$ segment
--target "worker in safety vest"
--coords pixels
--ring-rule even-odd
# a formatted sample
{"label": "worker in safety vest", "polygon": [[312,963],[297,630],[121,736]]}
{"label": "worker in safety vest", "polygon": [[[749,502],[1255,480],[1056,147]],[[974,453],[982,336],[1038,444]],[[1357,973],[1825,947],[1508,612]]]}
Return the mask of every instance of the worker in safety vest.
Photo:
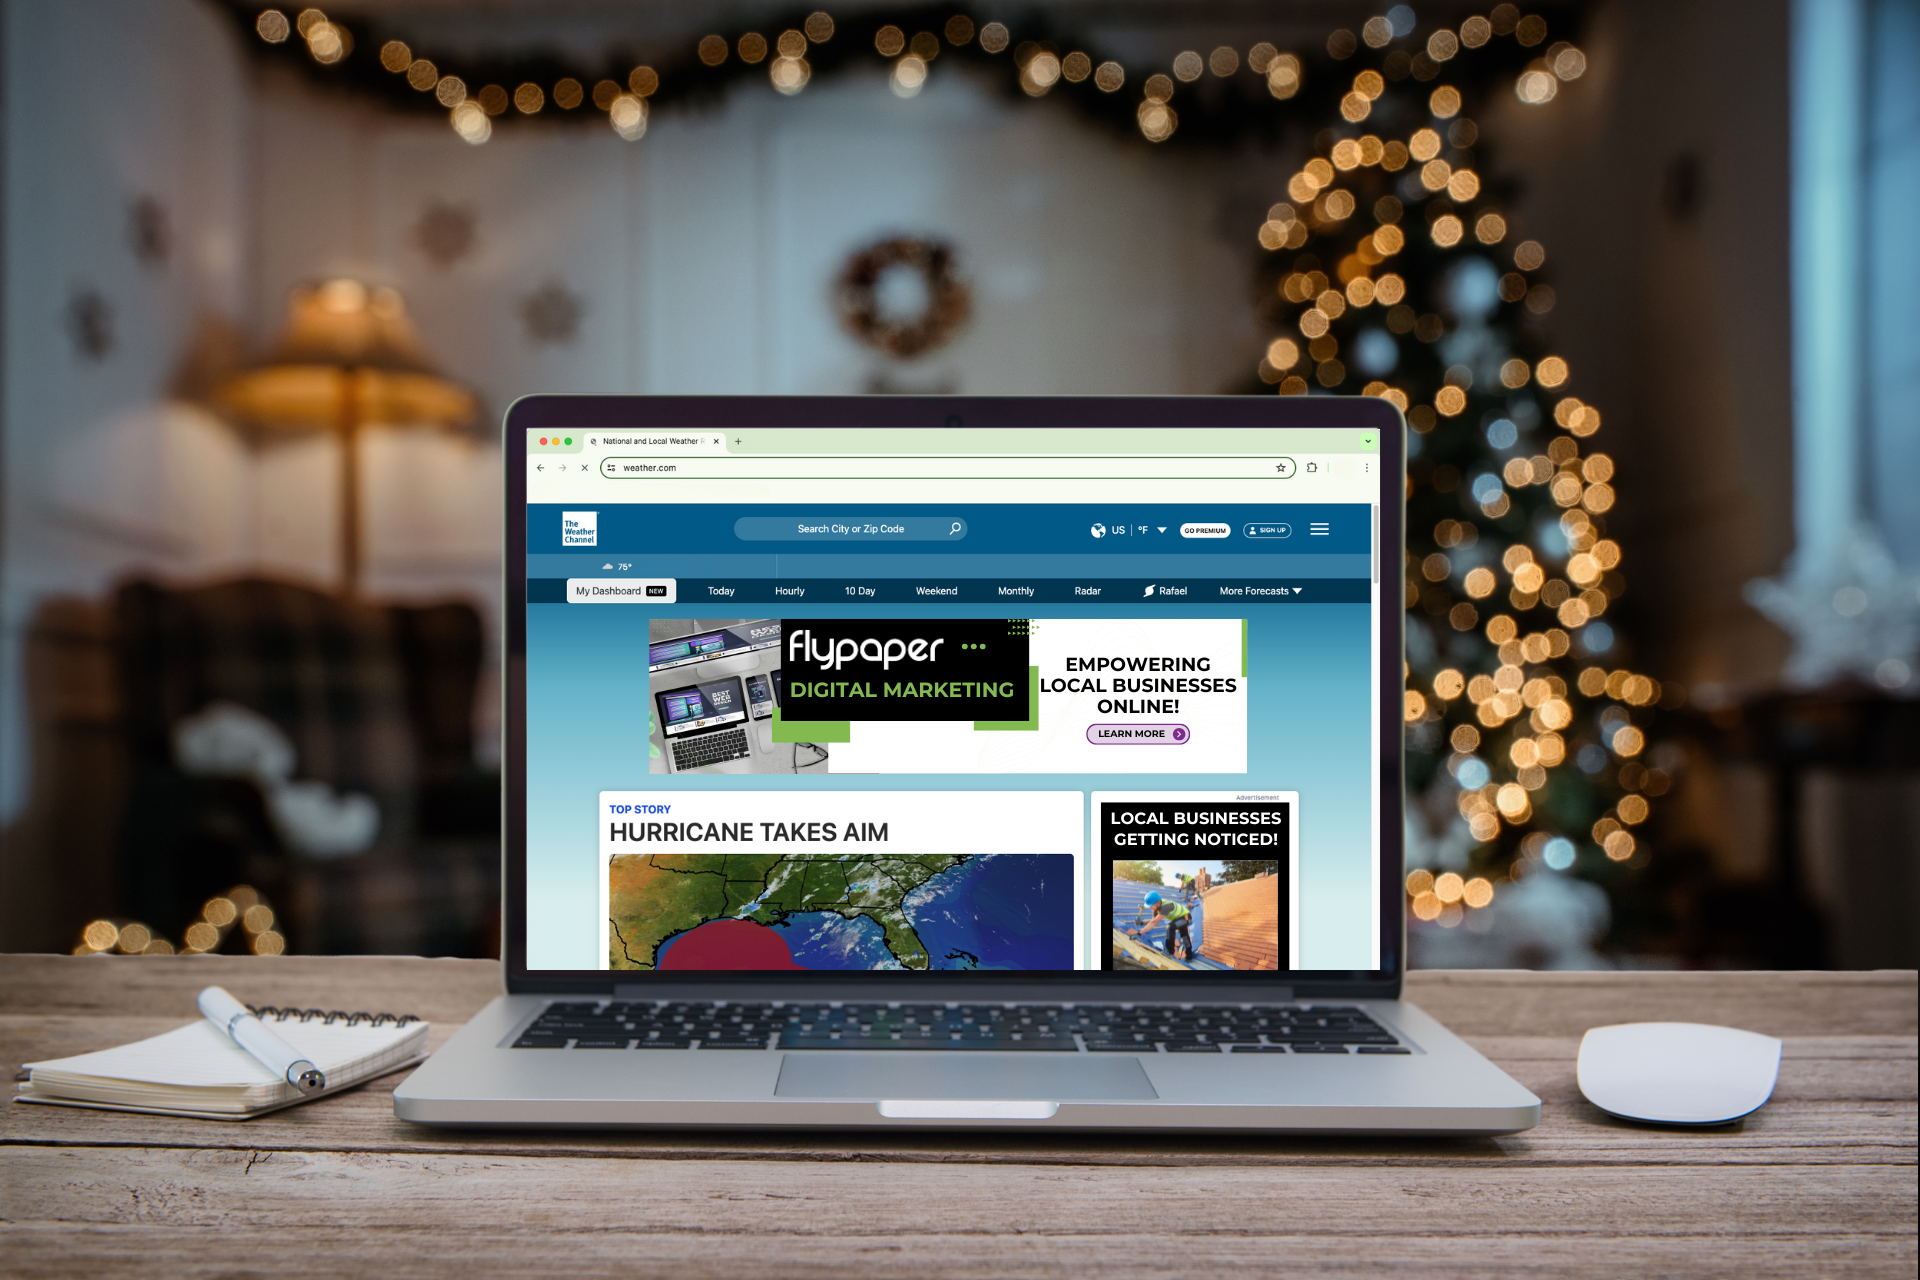
{"label": "worker in safety vest", "polygon": [[1180,956],[1175,939],[1184,944],[1186,958],[1191,960],[1195,953],[1190,930],[1192,914],[1187,906],[1163,897],[1155,891],[1146,896],[1144,905],[1151,917],[1143,927],[1132,931],[1137,937],[1156,921],[1164,919],[1167,929],[1164,949],[1168,955]]}

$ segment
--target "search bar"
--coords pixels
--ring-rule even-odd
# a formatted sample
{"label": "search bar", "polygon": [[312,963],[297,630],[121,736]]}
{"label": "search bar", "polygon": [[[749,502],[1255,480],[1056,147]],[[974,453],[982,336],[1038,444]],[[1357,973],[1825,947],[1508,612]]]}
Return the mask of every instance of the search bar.
{"label": "search bar", "polygon": [[[981,479],[1288,479],[1294,475],[1292,458],[1248,456],[979,456],[885,455],[656,457],[608,456],[598,459],[599,475],[609,479],[644,479],[885,479],[926,478],[946,480]],[[1331,473],[1334,459],[1318,459],[1314,476]]]}
{"label": "search bar", "polygon": [[836,544],[866,544],[892,542],[958,542],[966,536],[968,525],[963,518],[946,516],[744,516],[735,521],[734,532],[739,540]]}

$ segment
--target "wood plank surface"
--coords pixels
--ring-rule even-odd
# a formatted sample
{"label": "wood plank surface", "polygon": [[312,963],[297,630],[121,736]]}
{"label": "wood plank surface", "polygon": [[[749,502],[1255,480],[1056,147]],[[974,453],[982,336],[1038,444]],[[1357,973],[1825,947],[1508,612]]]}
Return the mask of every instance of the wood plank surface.
{"label": "wood plank surface", "polygon": [[[388,1096],[400,1077],[240,1125],[8,1104],[0,1114],[0,1274],[472,1273],[877,1274],[1189,1274],[1204,1269],[1565,1275],[1915,1275],[1916,1257],[1916,983],[1915,974],[1617,974],[1416,973],[1407,993],[1543,1098],[1543,1124],[1513,1137],[1441,1140],[1011,1134],[446,1132],[397,1122]],[[433,1021],[436,1045],[500,989],[491,962],[415,959],[0,957],[0,1061],[4,1066],[110,1046],[181,1024],[199,987],[217,981],[254,1003],[414,1010]],[[1580,1033],[1593,1024],[1654,1019],[1713,1021],[1781,1035],[1787,1044],[1774,1101],[1739,1126],[1694,1132],[1628,1125],[1605,1117],[1578,1095],[1572,1068]]]}

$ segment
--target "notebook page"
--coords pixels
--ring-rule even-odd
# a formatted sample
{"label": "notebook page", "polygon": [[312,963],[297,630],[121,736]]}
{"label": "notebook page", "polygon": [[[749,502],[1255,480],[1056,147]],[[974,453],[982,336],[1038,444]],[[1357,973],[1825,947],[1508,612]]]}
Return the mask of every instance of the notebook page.
{"label": "notebook page", "polygon": [[[82,1076],[169,1087],[236,1089],[283,1083],[275,1074],[204,1019],[167,1033],[111,1049],[28,1065],[38,1074],[70,1078]],[[266,1019],[266,1025],[330,1077],[358,1074],[354,1069],[384,1056],[424,1030],[424,1024],[366,1026]]]}
{"label": "notebook page", "polygon": [[[275,1083],[276,1075],[204,1019],[169,1032],[110,1049],[27,1065],[37,1073],[55,1073],[67,1077],[82,1076],[175,1087],[236,1088]],[[280,1024],[273,1023],[276,1034],[284,1031]]]}

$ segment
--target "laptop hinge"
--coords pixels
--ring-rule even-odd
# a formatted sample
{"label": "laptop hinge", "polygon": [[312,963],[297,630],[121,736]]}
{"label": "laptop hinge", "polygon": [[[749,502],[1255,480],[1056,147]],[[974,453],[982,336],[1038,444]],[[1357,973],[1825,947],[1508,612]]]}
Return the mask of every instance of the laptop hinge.
{"label": "laptop hinge", "polygon": [[[1122,993],[1105,994],[1090,983],[1087,988],[1064,1000],[1056,993],[1042,1002],[1088,1004],[1119,1003],[1141,1003],[1150,998],[1135,989]],[[614,984],[613,998],[623,1000],[645,1000],[662,998],[658,984]],[[942,999],[937,988],[883,994],[875,993],[864,996],[865,1000],[883,1002],[891,999],[928,1001]],[[1257,995],[1258,1003],[1290,1003],[1296,998],[1291,986],[1262,986]],[[802,989],[790,991],[767,992],[766,999],[804,1000],[808,998]],[[1247,998],[1216,990],[1208,995],[1207,1000],[1220,1003],[1238,1003]],[[1172,1002],[1193,998],[1170,990],[1162,999]],[[1010,990],[1001,999],[1020,1002],[1018,992]],[[862,998],[837,991],[832,998]],[[977,995],[970,994],[968,999],[979,999]],[[681,994],[681,998],[696,998]]]}

